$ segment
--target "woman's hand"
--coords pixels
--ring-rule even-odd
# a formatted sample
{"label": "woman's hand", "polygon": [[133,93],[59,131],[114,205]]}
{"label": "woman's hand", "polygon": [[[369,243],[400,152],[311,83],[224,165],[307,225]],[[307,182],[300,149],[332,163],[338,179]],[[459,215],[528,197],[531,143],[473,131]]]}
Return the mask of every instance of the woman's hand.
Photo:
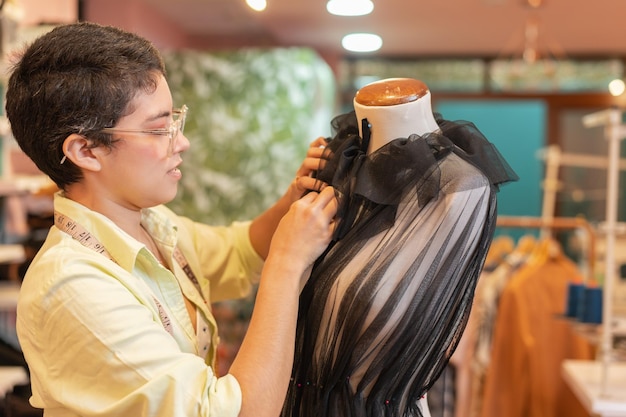
{"label": "woman's hand", "polygon": [[322,254],[330,242],[333,234],[335,225],[334,219],[338,206],[333,187],[325,187],[319,192],[313,191],[300,198],[292,204],[289,210],[281,220],[275,232],[271,242],[270,256],[277,256],[289,263],[293,262],[297,264],[296,268],[306,268],[312,264],[318,256]]}
{"label": "woman's hand", "polygon": [[326,141],[322,136],[311,143],[306,156],[302,164],[296,173],[296,177],[291,183],[287,190],[275,204],[252,221],[250,228],[250,239],[253,246],[259,255],[265,259],[269,252],[270,242],[275,230],[283,216],[289,211],[291,205],[301,199],[307,191],[313,191],[317,194],[328,185],[312,177],[312,173],[320,168],[324,162],[321,158],[323,154]]}
{"label": "woman's hand", "polygon": [[290,185],[287,192],[292,202],[297,200],[303,196],[308,191],[320,191],[326,185],[313,177],[312,174],[322,167],[323,161],[321,157],[327,142],[324,137],[319,137],[310,143],[306,156],[297,172],[295,178]]}

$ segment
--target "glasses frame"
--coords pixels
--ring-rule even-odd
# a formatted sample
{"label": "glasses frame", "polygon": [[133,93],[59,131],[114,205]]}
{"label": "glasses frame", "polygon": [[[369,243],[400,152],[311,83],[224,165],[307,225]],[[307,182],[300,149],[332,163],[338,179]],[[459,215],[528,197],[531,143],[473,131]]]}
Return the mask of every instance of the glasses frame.
{"label": "glasses frame", "polygon": [[121,133],[142,134],[151,135],[168,136],[169,140],[168,154],[171,155],[174,153],[174,146],[175,140],[178,136],[178,133],[183,133],[188,109],[187,105],[183,105],[182,107],[172,110],[172,115],[174,119],[167,128],[153,129],[132,129],[104,128],[99,131],[106,133]]}

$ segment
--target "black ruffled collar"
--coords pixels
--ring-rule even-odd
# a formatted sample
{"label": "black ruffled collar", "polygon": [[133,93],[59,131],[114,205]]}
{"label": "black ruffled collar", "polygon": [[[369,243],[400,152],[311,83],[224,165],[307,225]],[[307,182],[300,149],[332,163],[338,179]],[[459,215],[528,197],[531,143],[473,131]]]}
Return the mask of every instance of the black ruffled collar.
{"label": "black ruffled collar", "polygon": [[340,203],[339,214],[340,222],[334,238],[339,239],[364,216],[370,217],[374,212],[379,219],[369,226],[372,235],[393,224],[398,204],[406,192],[415,191],[421,208],[440,191],[438,161],[452,152],[479,169],[496,189],[501,185],[519,178],[499,152],[471,122],[446,120],[435,112],[435,118],[441,130],[421,136],[416,134],[408,137],[395,139],[368,155],[367,150],[369,143],[369,125],[365,118],[362,122],[363,139],[359,135],[358,122],[354,111],[335,117],[331,123],[334,135],[328,142],[316,177],[334,187]]}

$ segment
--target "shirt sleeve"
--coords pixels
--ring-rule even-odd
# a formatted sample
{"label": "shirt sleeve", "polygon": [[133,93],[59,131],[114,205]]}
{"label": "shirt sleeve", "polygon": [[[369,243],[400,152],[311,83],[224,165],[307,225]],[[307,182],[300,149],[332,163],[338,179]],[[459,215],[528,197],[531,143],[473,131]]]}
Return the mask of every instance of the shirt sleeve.
{"label": "shirt sleeve", "polygon": [[252,286],[258,282],[264,261],[255,250],[252,245],[249,236],[250,221],[242,222],[235,222],[227,226],[212,226],[196,222],[184,217],[177,217],[175,221],[178,226],[178,245],[188,258],[193,270],[200,271],[201,287],[209,302],[214,303],[220,301],[245,297],[251,292]]}

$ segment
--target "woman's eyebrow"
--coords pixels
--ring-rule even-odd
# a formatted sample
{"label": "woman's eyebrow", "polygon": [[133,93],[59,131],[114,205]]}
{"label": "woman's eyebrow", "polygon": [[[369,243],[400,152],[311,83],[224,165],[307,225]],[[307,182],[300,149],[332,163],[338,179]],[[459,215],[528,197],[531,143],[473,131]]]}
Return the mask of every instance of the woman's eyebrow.
{"label": "woman's eyebrow", "polygon": [[170,117],[172,114],[172,110],[166,110],[147,118],[146,121],[146,122],[150,122],[158,120],[162,118]]}

